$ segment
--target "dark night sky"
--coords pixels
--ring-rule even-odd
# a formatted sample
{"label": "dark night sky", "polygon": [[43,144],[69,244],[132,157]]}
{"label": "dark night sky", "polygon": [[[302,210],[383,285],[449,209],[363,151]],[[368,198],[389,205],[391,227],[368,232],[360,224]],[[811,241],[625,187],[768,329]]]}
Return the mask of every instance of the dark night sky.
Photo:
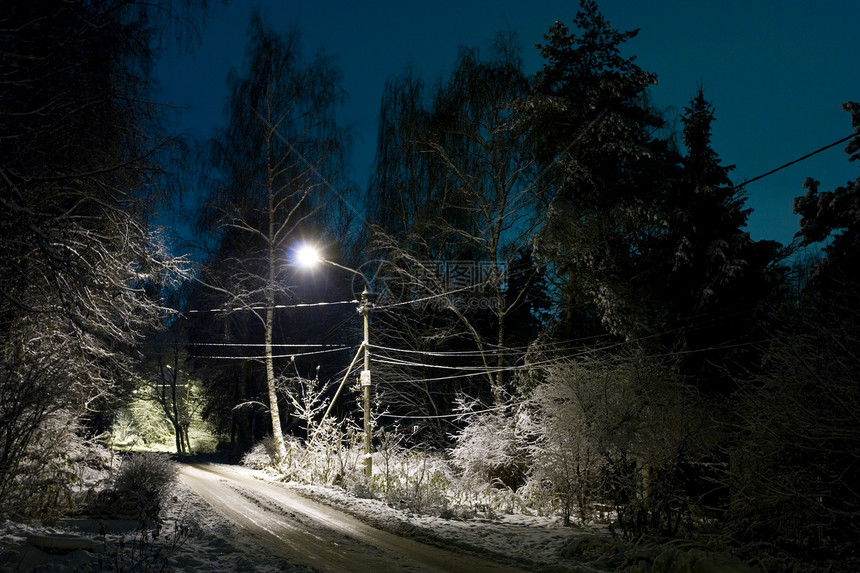
{"label": "dark night sky", "polygon": [[[680,114],[701,81],[716,111],[713,146],[726,164],[735,164],[734,181],[747,180],[851,134],[850,116],[839,107],[847,100],[860,100],[860,59],[857,55],[856,33],[860,4],[853,0],[736,0],[599,0],[600,11],[620,30],[642,28],[638,36],[626,44],[624,55],[636,55],[639,66],[658,75],[659,85],[652,90],[653,104]],[[485,47],[499,30],[511,28],[518,32],[527,73],[538,71],[541,61],[534,46],[556,19],[571,27],[579,2],[568,0],[494,0],[489,2],[441,0],[431,2],[332,0],[301,1],[271,0],[252,2],[237,0],[228,8],[218,7],[203,32],[201,46],[191,54],[167,53],[158,70],[164,102],[188,107],[180,118],[180,130],[204,139],[221,120],[226,94],[226,76],[231,67],[241,67],[250,12],[258,7],[273,28],[284,30],[297,26],[307,54],[323,47],[340,65],[350,100],[341,113],[342,121],[353,126],[356,133],[352,176],[361,187],[366,184],[373,156],[380,96],[387,76],[399,73],[409,64],[430,83],[450,68],[460,45]],[[802,183],[808,175],[820,180],[825,191],[857,177],[857,165],[848,162],[842,144],[747,187],[751,236],[787,243],[799,226],[790,206],[793,197],[803,194]]]}

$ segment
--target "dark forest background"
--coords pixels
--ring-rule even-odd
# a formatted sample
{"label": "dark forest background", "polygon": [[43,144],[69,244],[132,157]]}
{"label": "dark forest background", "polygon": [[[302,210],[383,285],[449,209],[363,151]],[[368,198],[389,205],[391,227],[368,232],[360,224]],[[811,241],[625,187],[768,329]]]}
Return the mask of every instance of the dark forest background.
{"label": "dark forest background", "polygon": [[[860,179],[826,191],[811,177],[793,207],[801,219],[794,244],[752,240],[745,228],[750,210],[710,140],[716,110],[701,87],[689,95],[678,124],[669,123],[647,98],[657,74],[639,68],[624,46],[637,32],[616,30],[592,1],[583,0],[573,23],[555,23],[538,42],[543,65],[535,75],[525,74],[516,35],[501,31],[492,46],[463,49],[444,78],[422,78],[409,71],[390,76],[382,97],[373,174],[366,186],[346,179],[349,132],[336,115],[345,97],[336,65],[324,54],[307,54],[295,33],[279,34],[257,16],[249,23],[245,64],[225,79],[231,92],[221,127],[209,142],[186,141],[169,132],[169,108],[154,99],[153,65],[168,42],[192,44],[210,6],[203,0],[137,2],[133,0],[2,0],[0,12],[0,508],[7,516],[56,511],[85,447],[108,434],[144,390],[168,419],[176,453],[191,453],[191,418],[204,419],[218,439],[218,452],[234,460],[270,435],[276,457],[285,456],[288,439],[307,440],[310,418],[321,413],[306,400],[309,387],[329,401],[362,340],[358,293],[369,287],[375,441],[408,428],[406,443],[454,458],[464,474],[523,496],[549,495],[567,520],[612,512],[613,528],[630,538],[716,533],[730,545],[756,544],[811,560],[827,555],[855,560],[860,508],[860,425],[858,267],[860,251]],[[167,241],[158,223],[193,204],[193,232],[186,242]],[[317,245],[327,259],[366,277],[328,265],[309,271],[294,264],[290,255],[302,243]],[[352,387],[332,405],[337,419],[359,421],[355,374],[348,375]],[[854,130],[860,129],[860,103],[841,103]],[[858,159],[860,131],[845,148],[846,160]],[[800,247],[822,245],[820,255],[800,257]]]}

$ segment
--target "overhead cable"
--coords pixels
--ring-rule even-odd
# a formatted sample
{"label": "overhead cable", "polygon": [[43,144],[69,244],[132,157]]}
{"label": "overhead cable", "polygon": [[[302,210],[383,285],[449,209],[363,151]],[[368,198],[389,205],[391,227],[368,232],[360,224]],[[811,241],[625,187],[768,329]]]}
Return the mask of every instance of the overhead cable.
{"label": "overhead cable", "polygon": [[297,348],[324,348],[329,347],[333,348],[352,347],[356,345],[334,344],[316,344],[312,343],[298,344],[292,344],[274,343],[270,344],[262,343],[218,343],[196,342],[176,342],[175,345],[202,346],[231,347],[266,347]]}
{"label": "overhead cable", "polygon": [[736,190],[740,189],[753,182],[773,174],[781,170],[811,157],[832,147],[856,137],[860,137],[857,133],[853,134],[843,138],[794,160],[784,164],[772,170],[741,183],[733,188]]}
{"label": "overhead cable", "polygon": [[255,306],[233,307],[226,307],[207,309],[189,309],[182,312],[186,313],[207,313],[212,312],[223,313],[241,311],[268,310],[269,309],[292,309],[314,307],[348,304],[359,304],[359,300],[345,300],[343,301],[309,303],[298,303],[289,305]]}
{"label": "overhead cable", "polygon": [[383,417],[397,419],[417,420],[422,419],[451,419],[464,418],[473,415],[508,409],[519,404],[508,404],[489,408],[481,410],[472,411],[455,414],[429,415],[413,415],[415,416],[405,415],[380,414],[380,417]]}
{"label": "overhead cable", "polygon": [[[294,358],[338,352],[354,348],[355,347],[341,347],[338,348],[299,353],[273,355],[272,359],[290,358]],[[212,359],[235,360],[262,360],[267,358],[266,354],[256,356],[194,356],[195,359]]]}

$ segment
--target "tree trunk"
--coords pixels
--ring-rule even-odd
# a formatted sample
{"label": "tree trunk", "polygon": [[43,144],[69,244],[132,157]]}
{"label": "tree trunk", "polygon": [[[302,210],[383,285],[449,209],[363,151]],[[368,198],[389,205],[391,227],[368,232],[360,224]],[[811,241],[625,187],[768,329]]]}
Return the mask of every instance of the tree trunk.
{"label": "tree trunk", "polygon": [[[271,169],[268,173],[268,257],[268,281],[266,287],[266,301],[265,334],[266,372],[272,428],[272,433],[276,454],[276,463],[281,464],[286,458],[286,448],[281,426],[272,351],[276,276],[275,270],[277,261],[275,246],[275,215],[273,182]],[[271,159],[268,164],[272,164]]]}
{"label": "tree trunk", "polygon": [[276,462],[279,463],[286,459],[286,449],[280,421],[280,417],[276,387],[273,361],[272,342],[274,306],[274,295],[270,289],[267,298],[267,303],[268,307],[266,311],[265,334],[266,372],[268,391],[269,403],[272,425],[272,434],[276,452]]}
{"label": "tree trunk", "polygon": [[177,385],[178,370],[173,375],[171,387],[172,411],[173,409],[172,422],[174,427],[175,441],[177,450],[177,454],[185,454],[182,427],[181,423],[176,391]]}
{"label": "tree trunk", "polygon": [[171,421],[174,429],[176,451],[179,455],[186,453],[184,449],[183,433],[181,425],[176,421]]}

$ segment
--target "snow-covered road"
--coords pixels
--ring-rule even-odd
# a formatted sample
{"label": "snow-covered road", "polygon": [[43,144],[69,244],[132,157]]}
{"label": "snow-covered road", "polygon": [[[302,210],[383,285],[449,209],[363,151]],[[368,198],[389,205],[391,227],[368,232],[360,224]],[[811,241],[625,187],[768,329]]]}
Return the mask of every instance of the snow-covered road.
{"label": "snow-covered road", "polygon": [[403,571],[417,572],[426,571],[514,572],[523,570],[432,546],[376,529],[345,513],[301,496],[279,484],[258,479],[248,472],[225,465],[182,465],[180,474],[183,482],[216,510],[253,535],[259,542],[292,562],[306,565],[321,571],[371,571],[375,573]]}

